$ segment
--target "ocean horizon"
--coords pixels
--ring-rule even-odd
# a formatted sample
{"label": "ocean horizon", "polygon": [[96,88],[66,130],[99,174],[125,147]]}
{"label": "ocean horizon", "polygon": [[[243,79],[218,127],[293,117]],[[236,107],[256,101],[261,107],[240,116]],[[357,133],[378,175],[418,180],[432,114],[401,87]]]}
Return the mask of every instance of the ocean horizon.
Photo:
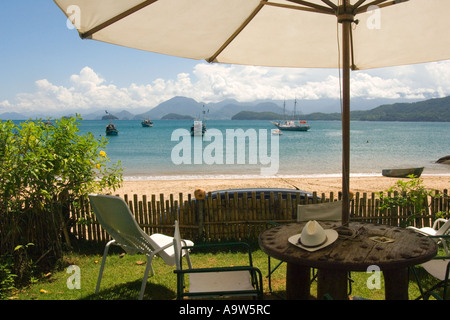
{"label": "ocean horizon", "polygon": [[[123,174],[124,180],[232,179],[261,178],[342,177],[342,137],[340,121],[308,121],[312,128],[306,132],[292,132],[284,131],[281,136],[273,136],[270,131],[277,128],[269,121],[206,120],[207,132],[203,138],[190,136],[189,131],[193,122],[188,120],[153,120],[153,127],[143,128],[139,120],[127,120],[113,121],[119,131],[118,136],[106,136],[105,128],[109,121],[101,120],[81,120],[80,125],[80,134],[91,132],[96,138],[107,137],[109,142],[105,151],[113,163],[119,161],[124,169]],[[414,167],[424,167],[423,175],[450,175],[450,165],[435,163],[440,158],[450,154],[450,122],[378,122],[352,121],[350,129],[350,173],[352,177],[365,176],[381,176],[382,169]],[[247,138],[239,143],[239,134],[243,134]]]}

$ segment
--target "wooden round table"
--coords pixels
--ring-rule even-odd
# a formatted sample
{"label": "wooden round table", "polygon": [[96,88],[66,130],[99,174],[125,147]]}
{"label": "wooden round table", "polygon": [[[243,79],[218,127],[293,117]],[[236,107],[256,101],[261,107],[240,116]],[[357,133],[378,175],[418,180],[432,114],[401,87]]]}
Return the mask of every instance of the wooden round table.
{"label": "wooden round table", "polygon": [[375,224],[351,222],[347,227],[341,227],[340,223],[328,221],[319,221],[323,228],[328,229],[334,228],[339,234],[338,239],[331,245],[314,252],[309,252],[289,243],[288,239],[292,236],[300,233],[307,222],[286,224],[268,229],[262,232],[259,237],[259,244],[262,250],[271,257],[287,262],[286,289],[288,299],[308,299],[310,295],[310,268],[318,268],[318,298],[322,298],[325,294],[329,294],[333,299],[347,299],[347,279],[349,271],[367,271],[369,266],[377,266],[384,274],[386,300],[408,300],[408,267],[419,264],[429,260],[437,254],[437,245],[433,240],[409,229]]}

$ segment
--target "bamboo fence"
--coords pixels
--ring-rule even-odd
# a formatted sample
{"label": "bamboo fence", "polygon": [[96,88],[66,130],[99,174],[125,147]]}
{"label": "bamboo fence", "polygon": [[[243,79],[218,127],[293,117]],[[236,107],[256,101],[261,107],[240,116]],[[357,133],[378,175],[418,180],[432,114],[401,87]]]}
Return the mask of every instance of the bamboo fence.
{"label": "bamboo fence", "polygon": [[[135,194],[131,197],[125,194],[124,199],[128,204],[130,209],[141,228],[148,234],[157,233],[172,235],[175,220],[179,221],[182,237],[189,239],[215,242],[233,240],[255,240],[261,231],[267,228],[268,222],[287,223],[296,221],[297,205],[340,200],[340,194],[336,195],[332,193],[318,195],[314,191],[311,197],[301,197],[300,193],[294,195],[288,194],[283,197],[281,193],[272,192],[268,198],[254,192],[249,192],[240,197],[236,194],[224,193],[224,196],[212,197],[210,192],[205,200],[197,200],[190,195],[185,196],[181,192],[177,197],[171,194],[167,199],[163,195],[139,196]],[[399,207],[394,210],[380,210],[380,200],[377,193],[356,193],[351,201],[350,208],[350,221],[359,221],[398,226],[411,225],[418,227],[431,226],[438,213],[443,214],[448,219],[450,210],[448,191],[443,190],[430,199],[426,206],[426,212],[421,214],[416,213],[412,222],[410,218],[412,208]],[[80,206],[71,208],[71,223],[70,232],[77,238],[89,241],[104,242],[109,239],[108,234],[101,228],[90,208],[88,201],[84,200]]]}

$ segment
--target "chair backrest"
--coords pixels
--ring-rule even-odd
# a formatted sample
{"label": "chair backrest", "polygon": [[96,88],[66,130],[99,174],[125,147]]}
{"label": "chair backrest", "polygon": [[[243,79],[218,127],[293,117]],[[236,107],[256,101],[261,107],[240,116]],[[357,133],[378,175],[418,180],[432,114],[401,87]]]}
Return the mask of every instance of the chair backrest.
{"label": "chair backrest", "polygon": [[340,221],[342,218],[342,201],[334,201],[332,202],[327,202],[314,204],[302,205],[298,205],[297,212],[297,221],[300,222],[304,221],[315,220],[319,221],[321,220]]}
{"label": "chair backrest", "polygon": [[160,246],[148,236],[140,227],[134,218],[126,202],[122,198],[115,196],[90,194],[89,198],[91,206],[100,224],[106,231],[127,253],[132,254],[139,252],[146,254],[146,253],[150,253]]}
{"label": "chair backrest", "polygon": [[450,219],[448,219],[447,222],[446,222],[437,230],[436,235],[444,235],[450,232]]}

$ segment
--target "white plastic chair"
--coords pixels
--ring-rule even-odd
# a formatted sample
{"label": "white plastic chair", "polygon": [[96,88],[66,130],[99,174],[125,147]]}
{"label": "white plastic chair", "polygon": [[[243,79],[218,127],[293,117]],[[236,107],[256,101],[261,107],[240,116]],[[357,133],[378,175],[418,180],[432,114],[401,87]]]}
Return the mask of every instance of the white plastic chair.
{"label": "white plastic chair", "polygon": [[[175,225],[174,244],[176,260],[176,270],[174,271],[177,275],[177,298],[189,297],[236,296],[253,296],[259,299],[263,299],[262,278],[261,272],[256,268],[252,266],[252,261],[250,248],[246,243],[238,242],[231,243],[209,244],[190,246],[183,240],[181,240],[178,222],[176,220]],[[189,250],[199,248],[218,247],[216,246],[227,247],[236,246],[243,245],[247,247],[249,255],[249,263],[244,266],[222,267],[198,268],[193,268],[191,262],[189,254]],[[184,254],[187,260],[188,265],[188,269],[183,269],[182,260]],[[189,287],[185,288],[184,274],[189,274]]]}
{"label": "white plastic chair", "polygon": [[[448,245],[443,245],[443,244],[450,240],[450,235],[440,235],[436,236],[428,236],[437,240],[438,240],[438,244],[442,245],[444,249],[440,251],[438,251],[438,255],[432,259],[420,265],[425,269],[425,271],[433,277],[439,280],[439,282],[431,288],[425,291],[422,285],[417,272],[416,267],[412,268],[421,294],[418,298],[428,299],[431,295],[437,299],[441,300],[446,300],[447,290],[448,286],[450,282],[450,255],[448,249]],[[443,287],[443,293],[442,297],[436,293],[436,289]]]}
{"label": "white plastic chair", "polygon": [[[107,243],[105,247],[96,288],[96,293],[99,292],[102,276],[109,248],[113,244],[122,247],[126,253],[131,254],[141,253],[147,255],[147,264],[143,279],[139,296],[140,301],[143,297],[148,277],[150,270],[153,277],[154,273],[152,263],[153,257],[156,255],[162,258],[164,262],[170,266],[175,265],[175,254],[173,246],[173,237],[168,236],[161,234],[156,234],[148,235],[142,230],[134,218],[127,204],[122,198],[115,196],[91,194],[89,196],[90,204],[99,222],[105,231],[111,236],[112,240]],[[194,245],[189,240],[188,245]]]}
{"label": "white plastic chair", "polygon": [[429,236],[444,235],[450,232],[450,220],[440,218],[435,220],[432,227],[428,227],[418,228],[411,226],[407,227],[407,228]]}
{"label": "white plastic chair", "polygon": [[[426,227],[418,228],[411,226],[407,227],[407,229],[410,229],[425,235],[428,236],[438,236],[450,234],[450,219],[446,219],[440,218],[435,220],[432,227]],[[446,241],[442,241],[443,246],[447,253],[448,254],[449,249]]]}

